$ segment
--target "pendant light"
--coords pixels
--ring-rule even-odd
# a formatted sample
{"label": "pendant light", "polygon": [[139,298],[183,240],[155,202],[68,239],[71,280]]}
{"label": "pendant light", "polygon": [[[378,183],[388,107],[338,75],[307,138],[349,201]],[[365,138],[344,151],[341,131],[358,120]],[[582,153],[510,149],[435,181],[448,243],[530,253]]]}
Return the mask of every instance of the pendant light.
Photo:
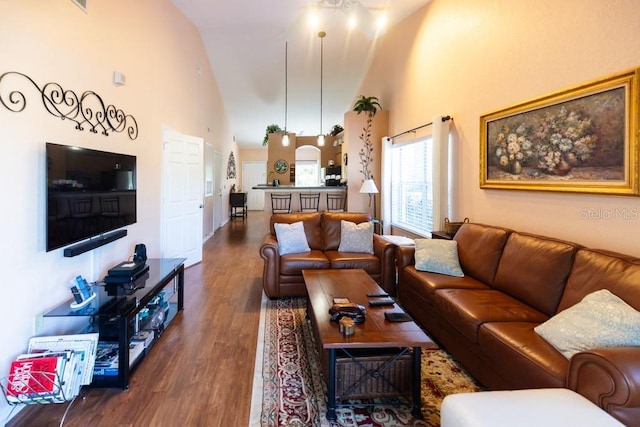
{"label": "pendant light", "polygon": [[285,111],[284,132],[282,138],[282,146],[287,147],[290,145],[290,141],[289,136],[287,132],[287,112],[288,90],[288,60],[287,62],[288,56],[288,41],[285,44]]}
{"label": "pendant light", "polygon": [[320,68],[320,132],[317,138],[317,146],[325,146],[325,137],[322,130],[322,121],[323,87],[323,41],[326,34],[323,30],[317,34],[321,41],[321,45]]}

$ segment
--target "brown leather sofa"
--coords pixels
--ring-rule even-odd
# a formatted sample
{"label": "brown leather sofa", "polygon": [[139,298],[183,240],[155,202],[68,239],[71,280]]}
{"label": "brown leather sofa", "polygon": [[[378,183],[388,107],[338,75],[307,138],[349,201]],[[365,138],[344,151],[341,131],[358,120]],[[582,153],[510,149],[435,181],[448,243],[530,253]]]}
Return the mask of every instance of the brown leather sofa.
{"label": "brown leather sofa", "polygon": [[[259,255],[264,259],[263,286],[265,294],[270,298],[307,295],[301,270],[322,269],[362,268],[384,289],[390,293],[394,288],[396,276],[395,261],[395,252],[396,246],[378,235],[373,236],[374,254],[338,252],[341,234],[341,220],[353,222],[357,224],[371,220],[371,215],[366,213],[344,212],[322,212],[318,213],[304,213],[272,214],[270,221],[270,232],[264,237]],[[311,252],[307,253],[279,255],[278,244],[274,227],[275,223],[292,223],[302,221]]]}
{"label": "brown leather sofa", "polygon": [[481,224],[464,224],[453,238],[457,243],[460,263],[465,275],[457,277],[415,270],[414,247],[397,247],[397,260],[399,271],[397,290],[400,303],[415,319],[481,383],[492,390],[558,387],[567,387],[585,396],[627,425],[638,425],[640,418],[640,347],[627,347],[599,349],[577,353],[569,360],[535,332],[534,328],[559,312],[581,301],[584,296],[600,289],[607,289],[640,311],[640,259],[608,251],[589,249],[578,244]]}

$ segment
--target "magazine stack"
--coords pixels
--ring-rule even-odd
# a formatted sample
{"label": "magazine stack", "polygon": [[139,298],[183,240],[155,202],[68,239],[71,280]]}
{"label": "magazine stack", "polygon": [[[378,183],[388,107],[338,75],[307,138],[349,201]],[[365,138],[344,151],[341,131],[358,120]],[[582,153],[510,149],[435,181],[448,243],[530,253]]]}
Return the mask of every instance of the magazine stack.
{"label": "magazine stack", "polygon": [[67,335],[40,337],[34,337],[29,340],[27,353],[20,355],[11,363],[8,376],[0,383],[8,404],[61,403],[72,400],[77,396],[82,385],[89,385],[92,380],[98,341],[98,333],[92,334]]}

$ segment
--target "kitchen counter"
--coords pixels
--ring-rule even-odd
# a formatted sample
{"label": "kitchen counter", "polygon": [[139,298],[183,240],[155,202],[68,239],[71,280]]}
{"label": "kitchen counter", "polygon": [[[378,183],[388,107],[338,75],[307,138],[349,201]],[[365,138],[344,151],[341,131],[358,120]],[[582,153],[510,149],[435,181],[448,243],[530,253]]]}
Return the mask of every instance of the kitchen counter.
{"label": "kitchen counter", "polygon": [[307,187],[291,185],[282,185],[276,186],[264,184],[252,187],[253,190],[263,190],[265,194],[265,210],[270,211],[271,209],[271,202],[270,193],[292,193],[291,204],[291,212],[300,212],[300,193],[321,193],[319,207],[319,211],[326,211],[327,199],[324,194],[331,193],[343,193],[347,191],[347,186],[309,186]]}

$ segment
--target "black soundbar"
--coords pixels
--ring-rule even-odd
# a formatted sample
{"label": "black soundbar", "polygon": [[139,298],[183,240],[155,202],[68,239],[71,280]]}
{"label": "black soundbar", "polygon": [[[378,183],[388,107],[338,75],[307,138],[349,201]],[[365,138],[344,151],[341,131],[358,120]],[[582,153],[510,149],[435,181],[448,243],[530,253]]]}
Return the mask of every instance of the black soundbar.
{"label": "black soundbar", "polygon": [[128,231],[124,229],[122,230],[117,230],[111,233],[102,235],[100,236],[78,244],[70,246],[64,249],[64,257],[73,257],[109,243],[126,236]]}

